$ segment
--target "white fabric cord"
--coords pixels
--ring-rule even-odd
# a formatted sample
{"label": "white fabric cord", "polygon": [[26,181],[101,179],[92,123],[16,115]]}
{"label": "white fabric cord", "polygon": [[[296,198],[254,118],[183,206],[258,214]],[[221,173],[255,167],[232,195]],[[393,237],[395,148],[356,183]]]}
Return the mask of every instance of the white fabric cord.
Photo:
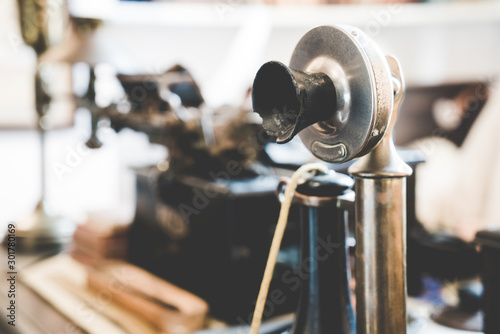
{"label": "white fabric cord", "polygon": [[325,165],[318,163],[312,163],[300,167],[293,175],[290,182],[287,186],[285,191],[283,203],[282,203],[279,217],[269,254],[264,274],[260,288],[253,316],[250,332],[250,334],[258,334],[266,301],[278,254],[288,220],[288,216],[293,197],[297,186],[301,180],[305,175],[314,171],[319,171],[325,174],[328,173],[328,169]]}

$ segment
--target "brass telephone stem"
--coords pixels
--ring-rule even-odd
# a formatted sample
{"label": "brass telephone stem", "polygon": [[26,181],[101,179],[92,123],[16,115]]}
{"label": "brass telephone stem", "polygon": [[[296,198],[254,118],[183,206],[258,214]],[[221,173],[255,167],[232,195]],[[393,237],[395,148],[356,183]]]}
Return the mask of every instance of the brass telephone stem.
{"label": "brass telephone stem", "polygon": [[358,160],[348,171],[355,177],[355,190],[356,196],[355,207],[357,244],[356,249],[357,334],[405,334],[407,325],[406,312],[406,213],[406,177],[412,173],[411,168],[402,161],[395,149],[392,137],[392,129],[396,120],[400,103],[404,94],[404,81],[398,62],[388,55],[387,60],[391,69],[394,81],[394,106],[388,130],[381,142],[373,151]]}
{"label": "brass telephone stem", "polygon": [[356,202],[355,206],[357,243],[356,252],[357,334],[379,334],[394,333],[401,334],[406,333],[406,229],[404,198],[406,180],[400,177],[396,178],[373,178],[355,177],[355,184]]}

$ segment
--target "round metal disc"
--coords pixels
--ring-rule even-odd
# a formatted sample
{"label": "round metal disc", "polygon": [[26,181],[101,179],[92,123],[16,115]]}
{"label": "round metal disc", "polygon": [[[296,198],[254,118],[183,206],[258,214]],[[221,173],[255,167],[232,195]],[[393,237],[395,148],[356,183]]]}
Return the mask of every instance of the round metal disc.
{"label": "round metal disc", "polygon": [[393,89],[390,69],[383,54],[374,41],[359,29],[351,26],[320,26],[309,31],[298,43],[291,58],[290,67],[296,70],[311,73],[321,72],[327,74],[333,81],[337,95],[337,110],[332,110],[332,116],[329,120],[312,125],[300,132],[300,137],[308,149],[317,157],[325,161],[337,163],[344,162],[363,155],[367,153],[379,143],[386,131],[392,110],[393,100]]}

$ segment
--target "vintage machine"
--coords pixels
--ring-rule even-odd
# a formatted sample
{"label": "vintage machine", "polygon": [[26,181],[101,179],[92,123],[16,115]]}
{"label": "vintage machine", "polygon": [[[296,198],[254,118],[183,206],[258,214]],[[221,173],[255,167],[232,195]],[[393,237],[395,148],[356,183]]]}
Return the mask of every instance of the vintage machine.
{"label": "vintage machine", "polygon": [[[278,62],[270,62],[263,65],[256,76],[253,88],[253,109],[262,116],[264,128],[280,142],[285,143],[298,134],[308,149],[317,157],[327,162],[338,163],[361,157],[348,171],[355,177],[356,266],[356,330],[345,321],[345,327],[337,329],[341,333],[407,333],[406,298],[406,177],[411,174],[411,169],[399,156],[395,149],[391,135],[405,88],[403,75],[396,59],[390,56],[386,57],[374,42],[359,29],[347,26],[322,26],[309,31],[299,42],[291,58],[290,67]],[[337,308],[318,302],[327,288],[324,284],[323,291],[310,292],[303,299],[298,310],[291,333],[324,333],[325,329],[320,324]],[[307,314],[311,308],[317,308],[319,315],[310,318]],[[330,224],[341,225],[338,215],[332,215]],[[342,313],[349,313],[340,318],[351,319],[349,307],[344,307]],[[314,231],[315,220],[311,219],[309,229]],[[318,201],[323,198],[320,192],[315,195]],[[303,326],[304,317],[309,321],[308,326]]]}
{"label": "vintage machine", "polygon": [[54,4],[49,1],[19,0],[18,5],[21,34],[24,42],[33,49],[37,56],[36,72],[34,78],[35,108],[38,120],[37,128],[40,136],[40,164],[41,198],[32,214],[18,222],[18,244],[20,248],[29,249],[59,247],[70,240],[75,228],[74,222],[53,214],[47,206],[45,195],[47,191],[46,176],[45,140],[47,131],[57,126],[70,126],[73,122],[73,114],[78,105],[77,97],[72,89],[73,81],[73,65],[81,60],[93,61],[81,53],[84,48],[82,40],[88,33],[93,31],[98,25],[98,21],[90,19],[79,19],[69,18],[66,1],[60,1]]}
{"label": "vintage machine", "polygon": [[[102,146],[98,130],[103,118],[116,131],[126,128],[145,133],[151,142],[163,145],[168,149],[168,159],[155,165],[136,169],[137,209],[128,237],[130,244],[129,261],[205,299],[210,305],[211,315],[232,325],[243,325],[233,332],[248,330],[280,207],[287,181],[280,182],[281,174],[292,175],[291,169],[278,171],[265,149],[269,142],[286,143],[298,135],[306,147],[316,158],[345,173],[329,171],[311,177],[297,186],[285,234],[269,290],[272,303],[264,311],[264,318],[296,311],[294,320],[289,317],[261,327],[261,333],[322,334],[326,333],[367,334],[407,333],[406,291],[418,293],[422,268],[410,267],[407,276],[406,263],[422,262],[422,254],[415,251],[407,256],[406,219],[415,224],[414,175],[410,167],[421,161],[414,156],[401,158],[393,143],[392,132],[405,91],[404,77],[397,59],[384,53],[362,30],[345,25],[323,26],[310,30],[297,44],[288,66],[276,61],[265,63],[257,73],[253,86],[253,112],[248,102],[239,108],[225,107],[214,110],[206,105],[197,84],[186,69],[178,65],[161,74],[117,75],[124,97],[105,106],[97,103],[97,74],[94,65],[103,60],[89,46],[88,36],[99,24],[98,20],[70,18],[70,44],[57,48],[64,31],[62,22],[44,19],[49,1],[20,0],[23,38],[37,53],[39,65],[35,83],[42,151],[48,110],[60,100],[68,100],[73,110],[78,103],[91,111],[91,135],[86,145],[95,149]],[[60,245],[70,237],[73,228],[47,213],[41,200],[32,223],[18,230],[18,238],[34,245]],[[486,231],[477,236],[486,265],[483,278],[488,296],[499,295],[494,283],[499,275],[494,262],[499,259],[499,233]],[[72,63],[81,61],[88,63],[88,90],[77,100],[71,90]],[[494,315],[499,307],[494,298],[486,298],[486,331],[498,333],[498,322]],[[60,95],[52,93],[47,74],[60,70],[68,84]],[[356,304],[351,298],[351,264],[356,281]],[[66,20],[66,8],[63,1],[57,8],[57,16]],[[476,251],[466,248],[470,262],[477,262]],[[456,256],[455,260],[461,265],[464,257]],[[354,264],[351,258],[355,242]]]}
{"label": "vintage machine", "polygon": [[[248,107],[224,107],[214,110],[206,106],[197,84],[186,69],[178,65],[159,75],[117,75],[125,94],[123,99],[93,113],[91,136],[87,142],[88,146],[98,148],[101,144],[98,134],[99,119],[107,119],[114,130],[129,128],[146,134],[151,142],[165,146],[168,151],[168,159],[153,166],[135,169],[137,202],[135,217],[129,233],[129,261],[197,295],[209,302],[212,316],[232,324],[246,324],[252,311],[272,234],[272,228],[279,212],[279,202],[275,195],[279,178],[269,166],[264,149],[270,138],[260,126],[257,115]],[[290,233],[286,241],[292,248],[292,256],[285,256],[276,270],[280,276],[291,271],[290,263],[295,262],[294,251],[298,243],[298,222],[290,223]],[[269,316],[292,312],[298,299],[298,290],[286,292],[287,302],[277,306]],[[283,288],[287,284],[276,279],[276,287]]]}
{"label": "vintage machine", "polygon": [[[157,166],[137,169],[137,211],[130,233],[130,260],[156,274],[197,294],[209,302],[213,316],[234,324],[249,324],[279,208],[275,193],[279,178],[270,167],[264,149],[267,141],[287,142],[299,133],[306,146],[319,159],[344,166],[352,159],[365,156],[348,169],[356,179],[357,204],[344,197],[350,190],[344,177],[318,176],[326,189],[297,189],[313,199],[293,207],[272,288],[285,292],[285,302],[277,304],[266,316],[274,316],[294,310],[299,294],[298,289],[291,289],[290,282],[297,279],[295,271],[301,264],[294,252],[299,247],[299,226],[318,225],[318,234],[326,228],[345,251],[333,260],[342,273],[332,272],[325,264],[309,278],[311,291],[302,293],[301,310],[297,317],[305,327],[320,329],[304,313],[325,308],[320,300],[306,299],[305,295],[333,288],[322,275],[332,275],[336,282],[330,303],[339,311],[334,319],[341,319],[342,332],[352,332],[355,327],[349,299],[346,224],[341,213],[349,207],[356,210],[358,330],[369,334],[376,327],[382,332],[402,331],[406,328],[405,223],[406,216],[405,178],[412,171],[399,157],[390,137],[404,89],[404,84],[397,61],[391,57],[385,57],[374,43],[358,29],[340,26],[315,28],[302,39],[292,57],[291,69],[278,62],[266,63],[256,76],[253,88],[253,107],[262,117],[267,136],[249,109],[213,111],[206,107],[196,83],[183,66],[176,66],[160,75],[118,75],[119,80],[126,94],[126,99],[94,113],[92,137],[88,141],[89,146],[100,147],[96,118],[109,118],[111,127],[118,131],[125,127],[146,133],[151,141],[165,145],[169,152],[169,160]],[[330,210],[339,218],[334,231],[327,229]],[[322,202],[323,209],[310,204],[324,192],[331,200]],[[302,249],[314,242],[302,235]],[[397,303],[398,314],[386,311]],[[307,210],[321,212],[314,216],[306,214]],[[334,210],[328,203],[343,204]],[[308,302],[317,306],[308,309]]]}

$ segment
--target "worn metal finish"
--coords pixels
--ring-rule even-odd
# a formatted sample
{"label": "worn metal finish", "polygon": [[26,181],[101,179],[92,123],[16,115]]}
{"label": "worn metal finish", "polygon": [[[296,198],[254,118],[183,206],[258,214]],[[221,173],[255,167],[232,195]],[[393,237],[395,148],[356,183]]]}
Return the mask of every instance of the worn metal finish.
{"label": "worn metal finish", "polygon": [[400,334],[406,333],[406,254],[405,189],[405,178],[356,178],[355,185],[356,201],[355,205],[356,227],[356,285],[357,307],[357,334],[385,334],[389,333]]}
{"label": "worn metal finish", "polygon": [[[393,103],[392,81],[387,60],[374,41],[362,31],[353,27],[339,25],[337,26],[322,26],[312,29],[300,40],[293,53],[289,68],[280,63],[270,62],[263,65],[256,77],[253,87],[254,110],[262,116],[264,128],[282,143],[289,141],[298,133],[306,147],[317,157],[327,162],[340,163],[362,156],[372,150],[382,139],[387,129]],[[310,98],[316,90],[321,92],[321,98]],[[331,88],[330,81],[334,84]]]}
{"label": "worn metal finish", "polygon": [[[299,134],[303,142],[315,156],[325,161],[338,163],[361,157],[348,171],[355,177],[355,201],[357,252],[356,256],[357,330],[357,334],[406,334],[406,207],[405,196],[406,178],[412,171],[397,154],[392,138],[392,129],[396,121],[398,110],[404,94],[404,80],[398,61],[390,56],[385,57],[375,43],[359,29],[346,26],[322,26],[309,31],[301,40],[295,49],[290,64],[291,69],[305,73],[321,73],[329,76],[335,86],[336,100],[336,109],[331,111],[331,117],[326,120],[320,120],[304,129]],[[297,202],[317,207],[333,203],[314,197],[299,196]],[[311,110],[300,110],[312,114],[319,113],[319,106],[313,105]]]}
{"label": "worn metal finish", "polygon": [[393,103],[392,84],[389,67],[382,52],[375,42],[359,29],[348,26],[340,25],[336,26],[323,26],[312,29],[301,39],[295,49],[290,62],[290,68],[309,73],[323,73],[329,76],[333,82],[336,90],[337,108],[333,110],[331,116],[328,120],[319,122],[302,131],[300,135],[303,142],[315,156],[325,161],[338,163],[347,161],[365,154],[372,150],[380,141],[384,135],[387,128]]}
{"label": "worn metal finish", "polygon": [[404,94],[404,80],[397,60],[392,57],[387,57],[394,80],[394,107],[387,133],[379,145],[371,152],[357,161],[348,171],[355,177],[356,200],[355,205],[356,227],[356,268],[357,328],[358,334],[403,334],[407,333],[406,300],[406,177],[411,174],[411,168],[405,164],[396,152],[392,137],[392,129],[395,123],[399,107]]}
{"label": "worn metal finish", "polygon": [[404,95],[405,89],[404,77],[397,59],[391,56],[387,56],[387,62],[390,67],[390,72],[393,78],[394,105],[387,131],[383,139],[377,147],[368,154],[362,157],[353,165],[349,169],[350,174],[360,177],[404,177],[412,174],[412,169],[402,160],[396,150],[392,136],[392,131],[397,119],[399,108]]}
{"label": "worn metal finish", "polygon": [[294,196],[293,202],[311,207],[316,207],[331,206],[340,207],[345,209],[349,211],[354,208],[353,204],[355,200],[354,192],[350,192],[342,196],[334,197],[307,196],[297,193]]}

